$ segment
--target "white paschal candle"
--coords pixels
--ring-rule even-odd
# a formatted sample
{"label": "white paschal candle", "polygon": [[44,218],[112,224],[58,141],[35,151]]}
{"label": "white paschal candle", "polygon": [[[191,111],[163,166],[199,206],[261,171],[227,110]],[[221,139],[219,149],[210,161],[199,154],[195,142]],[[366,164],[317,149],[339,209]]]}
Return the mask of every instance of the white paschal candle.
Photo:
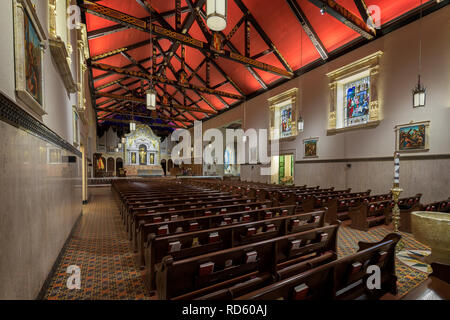
{"label": "white paschal candle", "polygon": [[397,187],[399,185],[400,173],[400,157],[399,153],[396,153],[394,157],[394,183]]}

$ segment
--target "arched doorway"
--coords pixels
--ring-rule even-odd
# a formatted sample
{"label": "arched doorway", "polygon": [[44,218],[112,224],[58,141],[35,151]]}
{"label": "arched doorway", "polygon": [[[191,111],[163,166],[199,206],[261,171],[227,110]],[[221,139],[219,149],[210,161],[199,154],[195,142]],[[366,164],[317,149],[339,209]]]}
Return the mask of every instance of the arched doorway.
{"label": "arched doorway", "polygon": [[107,168],[108,176],[112,176],[114,172],[115,164],[114,158],[110,157],[107,160]]}
{"label": "arched doorway", "polygon": [[164,174],[165,177],[167,173],[166,161],[167,160],[163,159],[161,161],[161,166],[163,170]]}
{"label": "arched doorway", "polygon": [[116,176],[120,176],[120,169],[123,168],[123,159],[119,157],[119,158],[116,159]]}

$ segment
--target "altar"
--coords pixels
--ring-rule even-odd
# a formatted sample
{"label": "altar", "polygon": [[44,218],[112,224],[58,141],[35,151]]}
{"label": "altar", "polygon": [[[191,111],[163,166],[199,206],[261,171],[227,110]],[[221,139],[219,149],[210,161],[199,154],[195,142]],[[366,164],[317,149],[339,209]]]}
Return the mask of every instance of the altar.
{"label": "altar", "polygon": [[160,141],[159,137],[155,135],[149,126],[140,124],[136,126],[136,130],[125,136],[126,140],[125,147],[125,166],[124,166],[128,176],[163,176],[163,171],[160,162]]}

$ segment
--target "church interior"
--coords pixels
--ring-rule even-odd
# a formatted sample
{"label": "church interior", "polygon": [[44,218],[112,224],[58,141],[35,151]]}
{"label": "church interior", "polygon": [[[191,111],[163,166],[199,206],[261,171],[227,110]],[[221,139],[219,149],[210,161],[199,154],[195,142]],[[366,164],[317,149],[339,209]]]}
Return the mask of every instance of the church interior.
{"label": "church interior", "polygon": [[201,300],[218,301],[299,300],[316,301],[343,300],[450,300],[450,0],[4,0],[0,4],[0,201],[0,300]]}

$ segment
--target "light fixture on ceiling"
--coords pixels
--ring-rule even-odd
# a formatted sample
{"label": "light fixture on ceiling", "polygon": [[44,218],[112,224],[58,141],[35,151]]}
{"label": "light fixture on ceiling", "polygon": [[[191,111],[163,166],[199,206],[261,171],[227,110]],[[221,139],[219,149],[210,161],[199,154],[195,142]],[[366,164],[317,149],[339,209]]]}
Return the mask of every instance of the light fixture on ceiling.
{"label": "light fixture on ceiling", "polygon": [[152,88],[152,84],[150,89],[146,91],[146,101],[147,109],[152,110],[156,110],[156,91]]}
{"label": "light fixture on ceiling", "polygon": [[320,10],[320,12],[323,16],[324,15],[326,11],[326,7],[327,6],[323,5]]}
{"label": "light fixture on ceiling", "polygon": [[424,107],[426,102],[426,90],[421,81],[422,58],[422,0],[420,2],[420,8],[419,31],[419,52],[418,75],[418,82],[415,88],[412,90],[413,94],[413,107],[415,108],[420,107]]}
{"label": "light fixture on ceiling", "polygon": [[298,121],[298,130],[299,132],[303,132],[304,128],[304,121],[301,115],[300,114]]}
{"label": "light fixture on ceiling", "polygon": [[130,123],[129,124],[130,128],[130,132],[132,132],[136,130],[136,123],[134,121],[134,103],[132,103],[132,118]]}
{"label": "light fixture on ceiling", "polygon": [[221,31],[225,29],[227,25],[227,0],[207,0],[206,7],[206,13],[207,17],[206,19],[207,25],[211,30],[216,31]]}
{"label": "light fixture on ceiling", "polygon": [[[154,89],[153,82],[154,57],[153,56],[154,52],[152,51],[154,50],[153,45],[152,28],[150,28],[150,45],[151,55],[150,57],[152,62],[151,69],[151,73],[150,77],[149,88],[146,92],[146,106],[148,110],[156,110],[156,90]],[[150,25],[152,25],[152,12],[150,9]]]}

